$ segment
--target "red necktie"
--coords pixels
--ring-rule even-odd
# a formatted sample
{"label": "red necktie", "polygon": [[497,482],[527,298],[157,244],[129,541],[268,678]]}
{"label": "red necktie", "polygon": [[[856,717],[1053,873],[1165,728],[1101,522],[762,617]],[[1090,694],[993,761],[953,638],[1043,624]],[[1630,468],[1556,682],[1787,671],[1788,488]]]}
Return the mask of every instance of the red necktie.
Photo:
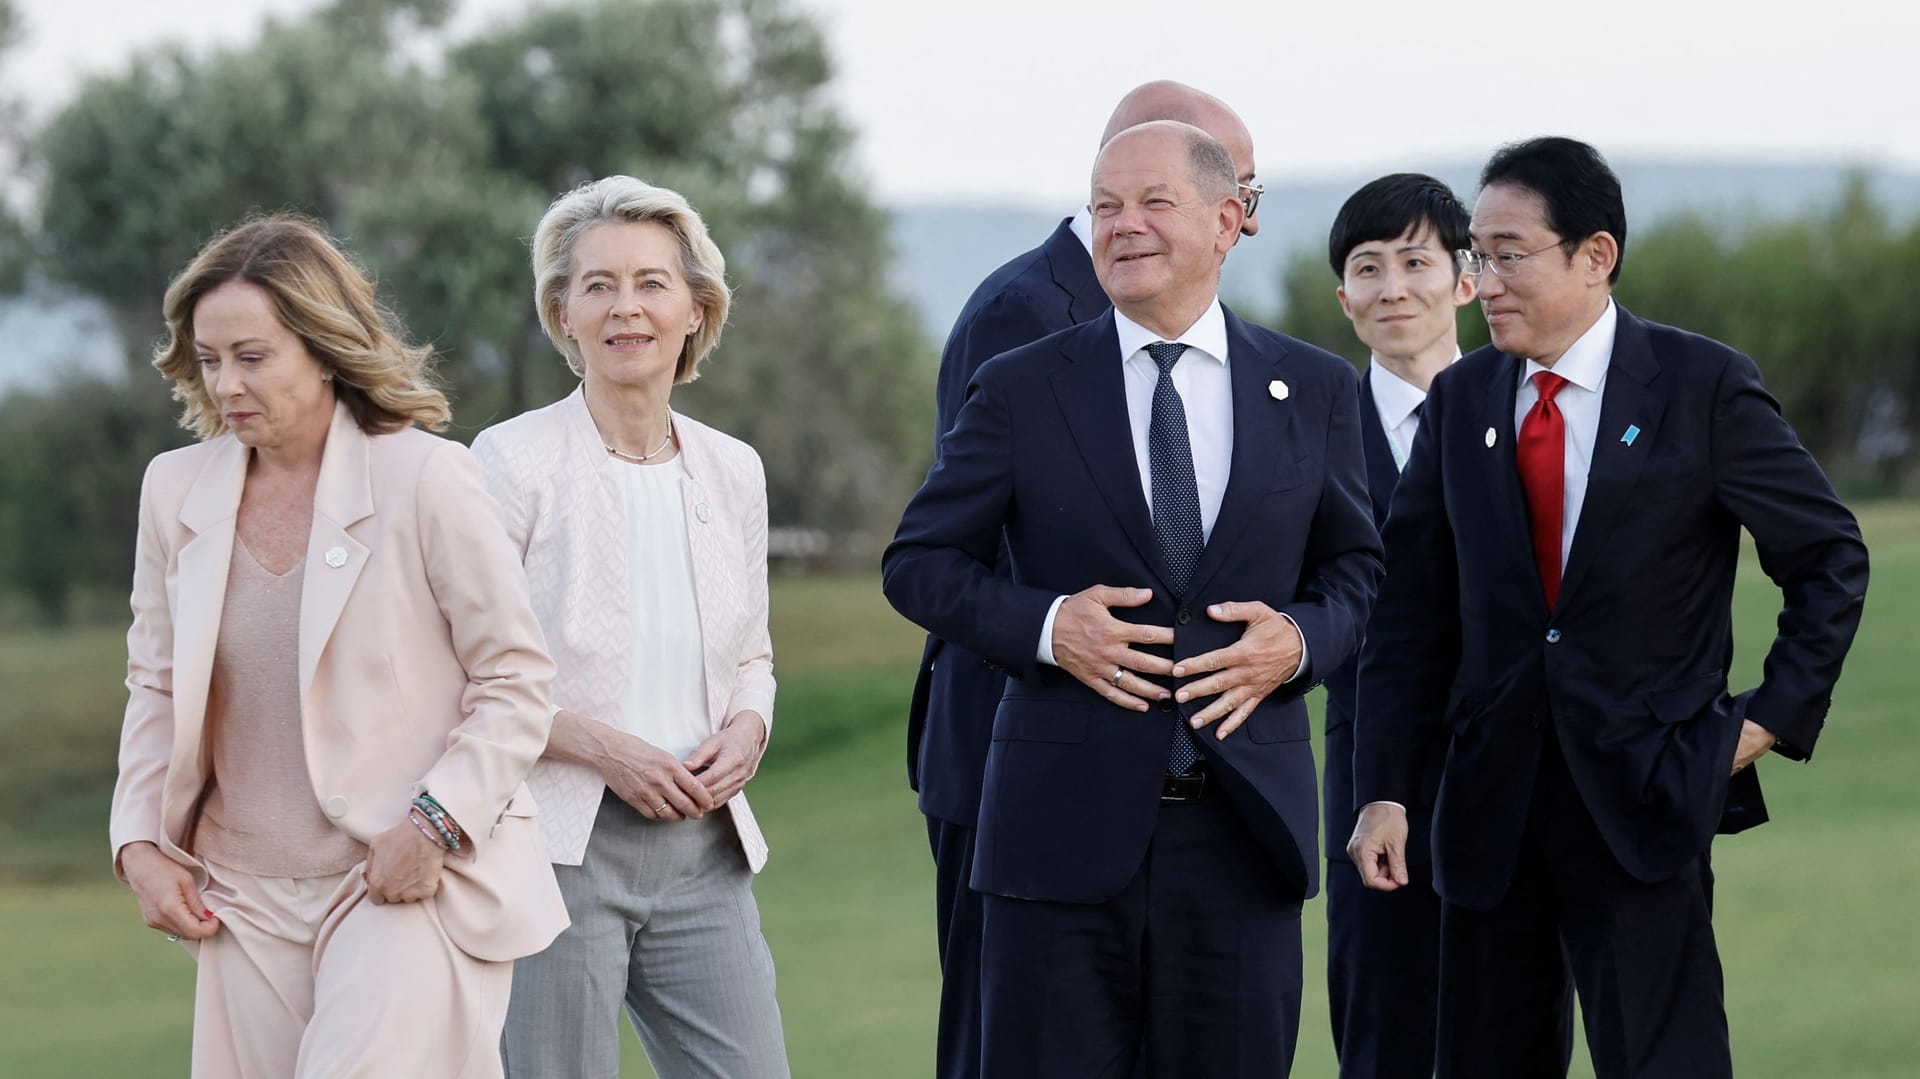
{"label": "red necktie", "polygon": [[1568,380],[1546,370],[1532,376],[1539,398],[1525,416],[1520,428],[1516,452],[1517,468],[1528,509],[1534,558],[1548,608],[1554,607],[1561,581],[1564,480],[1565,428],[1563,417],[1553,399]]}

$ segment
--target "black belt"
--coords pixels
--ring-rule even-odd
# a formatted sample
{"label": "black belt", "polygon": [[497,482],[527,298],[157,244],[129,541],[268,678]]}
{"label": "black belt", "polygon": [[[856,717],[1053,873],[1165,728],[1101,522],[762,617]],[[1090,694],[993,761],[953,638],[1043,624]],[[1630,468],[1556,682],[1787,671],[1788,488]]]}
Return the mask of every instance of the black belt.
{"label": "black belt", "polygon": [[1162,804],[1199,802],[1213,796],[1217,791],[1217,787],[1211,780],[1208,772],[1202,768],[1182,775],[1168,775],[1164,777],[1161,798]]}

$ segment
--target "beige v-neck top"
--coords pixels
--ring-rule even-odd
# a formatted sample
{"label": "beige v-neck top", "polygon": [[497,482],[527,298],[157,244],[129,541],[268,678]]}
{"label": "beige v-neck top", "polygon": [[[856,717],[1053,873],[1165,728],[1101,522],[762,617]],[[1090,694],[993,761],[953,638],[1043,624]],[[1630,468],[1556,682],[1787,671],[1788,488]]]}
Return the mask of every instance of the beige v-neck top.
{"label": "beige v-neck top", "polygon": [[334,826],[320,808],[307,767],[300,710],[298,671],[298,636],[304,558],[280,576],[265,570],[236,536],[213,663],[207,712],[207,737],[210,759],[206,794],[192,844],[198,857],[260,877],[307,878],[344,873],[366,857],[366,847]]}

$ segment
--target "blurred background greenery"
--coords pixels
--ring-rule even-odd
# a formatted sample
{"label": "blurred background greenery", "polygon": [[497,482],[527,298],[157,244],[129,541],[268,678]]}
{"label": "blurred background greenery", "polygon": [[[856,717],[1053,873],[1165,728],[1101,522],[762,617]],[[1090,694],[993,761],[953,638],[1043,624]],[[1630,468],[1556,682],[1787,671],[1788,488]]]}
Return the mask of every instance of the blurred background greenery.
{"label": "blurred background greenery", "polygon": [[[903,769],[903,722],[920,635],[886,609],[871,573],[877,552],[930,459],[935,342],[898,287],[886,213],[867,196],[849,158],[855,134],[831,102],[832,67],[820,28],[786,0],[563,0],[462,36],[447,28],[453,0],[337,0],[230,47],[155,46],[86,84],[43,121],[0,99],[0,167],[29,197],[0,200],[0,301],[86,295],[104,311],[103,333],[124,344],[108,369],[65,367],[0,395],[0,1076],[179,1075],[184,1069],[192,985],[189,961],[140,925],[133,901],[107,876],[105,820],[121,711],[124,619],[139,479],[146,459],[185,440],[161,380],[146,364],[166,281],[211,234],[252,210],[299,209],[322,218],[378,276],[384,299],[442,354],[461,438],[572,388],[533,316],[525,239],[549,198],[579,181],[621,170],[689,192],[726,252],[739,299],[716,362],[675,404],[755,444],[767,464],[774,525],[827,541],[791,547],[773,596],[781,695],[778,734],[753,795],[775,851],[759,887],[798,1076],[897,1077],[929,1073],[935,996],[930,860]],[[1619,296],[1638,313],[1726,340],[1755,356],[1801,435],[1861,511],[1875,559],[1872,598],[1816,764],[1765,766],[1776,822],[1715,851],[1728,997],[1742,1076],[1889,1077],[1920,1074],[1912,1017],[1920,1007],[1920,940],[1907,915],[1920,873],[1920,806],[1909,794],[1920,738],[1908,715],[1920,692],[1920,515],[1912,424],[1920,394],[1920,221],[1885,204],[1862,176],[1825,201],[1761,219],[1685,213],[1635,227]],[[1272,310],[1242,312],[1362,360],[1311,243],[1282,270]],[[1737,684],[1752,684],[1779,598],[1751,563],[1739,587]],[[1298,1075],[1331,1075],[1322,993],[1309,992]],[[1308,907],[1310,987],[1323,960],[1319,901]],[[0,66],[19,26],[14,0],[0,0]],[[1477,310],[1461,315],[1466,347],[1486,339]]]}

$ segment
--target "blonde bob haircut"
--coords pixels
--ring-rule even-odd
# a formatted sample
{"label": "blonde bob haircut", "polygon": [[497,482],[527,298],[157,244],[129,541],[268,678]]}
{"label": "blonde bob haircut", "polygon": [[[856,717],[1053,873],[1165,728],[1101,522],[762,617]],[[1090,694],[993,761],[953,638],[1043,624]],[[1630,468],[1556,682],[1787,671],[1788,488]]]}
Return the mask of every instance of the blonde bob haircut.
{"label": "blonde bob haircut", "polygon": [[542,217],[533,236],[531,253],[536,307],[543,328],[576,376],[584,377],[584,362],[576,342],[567,336],[560,319],[575,270],[573,254],[580,237],[601,224],[651,222],[666,228],[675,237],[680,253],[681,273],[703,315],[702,324],[686,338],[673,375],[676,385],[697,379],[697,368],[719,342],[732,298],[725,280],[725,259],[710,237],[702,217],[681,194],[625,175],[614,175],[584,184],[556,198]]}
{"label": "blonde bob haircut", "polygon": [[181,424],[204,440],[225,433],[228,425],[203,384],[193,326],[194,311],[202,298],[222,284],[239,280],[259,287],[270,295],[278,318],[333,378],[333,390],[367,434],[391,433],[415,424],[438,432],[451,421],[450,406],[432,371],[432,348],[407,345],[397,319],[377,302],[373,283],[318,223],[304,216],[284,213],[253,218],[212,239],[169,286],[162,305],[168,334],[154,355],[153,365],[173,382],[173,396],[184,404]]}

